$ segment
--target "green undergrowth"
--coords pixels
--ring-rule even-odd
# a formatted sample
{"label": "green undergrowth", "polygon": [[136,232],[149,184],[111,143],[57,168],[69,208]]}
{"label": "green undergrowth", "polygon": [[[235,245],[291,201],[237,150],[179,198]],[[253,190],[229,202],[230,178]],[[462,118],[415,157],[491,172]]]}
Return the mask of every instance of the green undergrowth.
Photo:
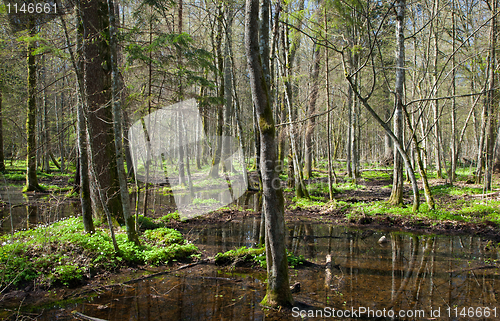
{"label": "green undergrowth", "polygon": [[448,221],[478,223],[492,222],[500,226],[500,201],[496,200],[457,200],[449,204],[442,204],[436,205],[436,209],[431,210],[426,203],[421,204],[418,213],[413,213],[411,204],[400,206],[394,206],[384,201],[376,201],[368,203],[355,203],[337,202],[329,208],[342,209],[346,211],[347,218],[353,218],[363,216],[371,216],[384,215],[399,216],[408,219],[425,219],[437,222]]}
{"label": "green undergrowth", "polygon": [[378,171],[372,170],[364,170],[361,175],[364,179],[375,180],[382,179],[386,180],[392,178],[392,169],[388,168],[380,168],[385,170],[376,170]]}
{"label": "green undergrowth", "polygon": [[162,227],[147,231],[140,237],[141,247],[128,241],[125,230],[120,227],[116,232],[116,238],[120,252],[115,253],[111,238],[106,229],[97,228],[95,233],[91,235],[84,233],[81,218],[70,218],[45,227],[18,232],[13,235],[0,236],[0,287],[19,288],[29,283],[45,287],[56,285],[74,286],[80,284],[82,280],[103,271],[114,271],[121,267],[140,264],[159,265],[190,257],[198,251],[197,247],[187,242],[178,231]]}
{"label": "green undergrowth", "polygon": [[325,198],[323,197],[316,197],[311,195],[310,199],[293,197],[292,202],[290,206],[289,205],[290,209],[295,209],[300,208],[304,209],[317,207],[321,207],[325,205]]}
{"label": "green undergrowth", "polygon": [[164,227],[166,227],[167,224],[175,222],[181,221],[180,214],[179,216],[178,210],[174,212],[170,213],[156,219],[151,217],[147,217],[143,215],[139,215],[137,220],[139,228],[144,230],[153,229]]}
{"label": "green undergrowth", "polygon": [[348,182],[344,183],[334,184],[334,190],[338,193],[342,193],[348,191],[361,189],[365,189],[365,186],[353,183],[354,182]]}
{"label": "green undergrowth", "polygon": [[[263,246],[256,248],[250,248],[243,246],[243,247],[225,252],[223,253],[219,253],[214,257],[216,265],[233,265],[237,266],[246,265],[255,265],[259,266],[264,269],[268,268],[267,267],[265,247]],[[288,264],[291,268],[295,268],[307,262],[302,255],[296,256],[292,253],[287,250],[287,256]]]}
{"label": "green undergrowth", "polygon": [[[431,189],[433,195],[450,195],[459,196],[468,195],[479,194],[483,192],[482,188],[478,187],[461,186],[457,186],[448,184],[444,184],[442,185],[432,186]],[[423,196],[423,190],[421,193],[422,193]]]}

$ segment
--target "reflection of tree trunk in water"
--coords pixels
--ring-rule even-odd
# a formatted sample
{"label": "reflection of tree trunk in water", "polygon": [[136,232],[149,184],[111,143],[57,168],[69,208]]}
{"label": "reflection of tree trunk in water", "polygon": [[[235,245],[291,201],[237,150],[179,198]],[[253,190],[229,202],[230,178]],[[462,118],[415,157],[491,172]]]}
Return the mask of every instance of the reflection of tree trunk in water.
{"label": "reflection of tree trunk in water", "polygon": [[332,250],[333,229],[333,226],[329,226],[329,235],[330,237],[328,243],[328,252],[329,254]]}
{"label": "reflection of tree trunk in water", "polygon": [[429,284],[429,306],[433,306],[433,301],[434,287],[435,263],[435,253],[437,245],[436,238],[433,238],[432,247],[431,263],[430,269],[431,269],[430,273]]}
{"label": "reflection of tree trunk in water", "polygon": [[314,241],[314,232],[311,224],[305,224],[305,234],[306,234],[305,238],[306,242],[307,250],[308,255],[312,258],[314,258],[316,253],[316,245]]}
{"label": "reflection of tree trunk in water", "polygon": [[38,207],[31,204],[30,203],[28,199],[26,204],[27,216],[27,223],[26,228],[29,229],[30,229],[30,225],[36,225],[38,222]]}
{"label": "reflection of tree trunk in water", "polygon": [[394,299],[394,296],[396,292],[396,277],[400,277],[400,275],[396,275],[396,271],[400,272],[399,267],[398,269],[401,257],[401,237],[400,235],[395,233],[391,233],[391,237],[392,257],[392,280],[391,297],[391,301],[395,300]]}
{"label": "reflection of tree trunk in water", "polygon": [[254,235],[254,242],[258,243],[259,241],[259,235],[260,229],[259,222],[256,216],[254,216],[253,218],[252,233],[253,237]]}
{"label": "reflection of tree trunk in water", "polygon": [[421,286],[424,279],[422,275],[427,264],[428,259],[433,247],[434,243],[434,237],[427,237],[426,241],[425,242],[425,247],[419,268],[416,274],[414,285],[413,299],[418,302]]}
{"label": "reflection of tree trunk in water", "polygon": [[417,255],[418,257],[419,245],[419,241],[418,237],[414,236],[411,236],[413,248],[412,247],[412,252],[408,268],[405,274],[403,281],[400,286],[400,287],[392,299],[390,306],[386,309],[392,309],[392,308],[398,301],[398,300],[402,293],[405,289],[413,273],[414,267],[416,260]]}
{"label": "reflection of tree trunk in water", "polygon": [[292,253],[298,253],[299,248],[300,244],[301,238],[304,234],[304,225],[299,225],[294,228],[294,237],[292,242],[292,246],[290,248]]}
{"label": "reflection of tree trunk in water", "polygon": [[[329,226],[329,234],[328,234],[330,237],[328,243],[328,251],[326,257],[326,261],[325,280],[325,284],[324,282],[325,289],[329,289],[331,284],[332,278],[332,265],[333,265],[331,253],[332,249],[332,246],[333,226]],[[325,293],[328,295],[328,292]]]}
{"label": "reflection of tree trunk in water", "polygon": [[[332,278],[332,258],[330,254],[327,254],[326,257],[325,277],[325,281],[324,285],[325,289],[329,289],[330,287],[331,282]],[[326,293],[328,293],[327,291]]]}
{"label": "reflection of tree trunk in water", "polygon": [[[448,274],[448,303],[449,305],[452,301],[453,277],[453,272],[452,274],[453,268],[453,260],[449,260],[448,266],[448,270],[450,271]],[[451,237],[449,240],[449,256],[450,258],[453,257],[453,240]]]}

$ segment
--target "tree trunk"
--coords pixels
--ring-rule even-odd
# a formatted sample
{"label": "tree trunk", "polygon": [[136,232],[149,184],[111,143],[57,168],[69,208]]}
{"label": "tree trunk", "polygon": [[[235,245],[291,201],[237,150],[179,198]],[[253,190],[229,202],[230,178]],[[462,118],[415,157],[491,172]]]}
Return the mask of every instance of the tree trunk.
{"label": "tree trunk", "polygon": [[[88,120],[92,128],[93,136],[91,140],[93,154],[92,158],[95,165],[95,171],[96,177],[92,177],[104,191],[105,195],[104,199],[108,207],[109,211],[118,222],[123,223],[123,212],[119,190],[119,182],[116,161],[116,151],[114,145],[113,119],[112,108],[109,104],[111,100],[111,78],[109,45],[104,36],[108,31],[109,23],[107,3],[103,0],[91,0],[82,4],[83,25],[84,35],[85,86],[89,109]],[[92,188],[93,200],[98,198],[98,191]],[[97,213],[102,213],[103,209],[94,203],[95,208]]]}
{"label": "tree trunk", "polygon": [[4,152],[3,131],[3,120],[2,109],[3,95],[1,87],[0,89],[0,172],[5,172],[6,168],[5,167],[4,156]]}
{"label": "tree trunk", "polygon": [[[260,57],[259,52],[258,27],[258,0],[246,0],[245,43],[253,102],[255,106],[260,130],[261,144],[261,169],[263,184],[263,191],[264,201],[263,210],[265,214],[266,235],[267,283],[266,295],[261,304],[275,306],[289,306],[293,304],[293,300],[289,286],[287,258],[285,244],[284,200],[279,177],[276,170],[277,160],[275,136],[275,127],[268,88],[261,61],[269,57]],[[260,43],[263,47],[268,45],[268,38],[266,42]],[[262,17],[268,20],[269,17]]]}
{"label": "tree trunk", "polygon": [[[458,156],[457,130],[456,125],[456,98],[454,97],[456,94],[456,59],[453,53],[452,62],[452,87],[451,94],[453,97],[451,103],[451,140],[450,145],[451,153],[451,163],[449,179],[452,185],[456,178],[456,172]],[[453,0],[452,3],[452,52],[455,53],[456,47],[456,37],[455,6],[455,0]]]}
{"label": "tree trunk", "polygon": [[[404,23],[405,7],[406,5],[405,0],[400,0],[396,2],[396,40],[397,44],[396,55],[396,73],[395,96],[394,127],[394,134],[401,143],[403,140],[403,102],[405,75],[404,66],[405,53],[404,42]],[[389,199],[390,203],[395,205],[402,204],[403,198],[403,165],[400,153],[396,150],[394,156],[394,164],[393,183],[391,195]]]}
{"label": "tree trunk", "polygon": [[231,143],[231,118],[234,113],[233,100],[233,96],[232,67],[230,55],[230,39],[232,36],[233,8],[232,2],[228,2],[226,5],[226,26],[224,50],[224,99],[225,103],[224,130],[223,153],[222,155],[223,163],[223,172],[235,172],[232,162]]}
{"label": "tree trunk", "polygon": [[[326,83],[325,90],[326,100],[327,122],[327,148],[328,170],[328,178],[329,196],[330,200],[333,200],[334,194],[333,187],[333,183],[337,184],[337,177],[334,170],[332,162],[331,147],[331,137],[330,124],[331,120],[330,102],[330,89],[329,66],[329,55],[328,48],[325,47],[325,77]],[[326,9],[325,7],[324,16],[325,34],[328,34],[328,23],[327,18]]]}
{"label": "tree trunk", "polygon": [[[77,125],[78,145],[80,156],[80,160],[76,171],[80,173],[80,186],[79,190],[82,208],[82,214],[85,233],[93,233],[95,230],[92,218],[91,197],[89,173],[91,169],[88,156],[89,154],[87,150],[88,145],[87,134],[88,129],[86,125],[87,117],[86,113],[87,109],[85,105],[86,101],[84,98],[85,93],[83,88],[84,84],[83,65],[83,26],[81,18],[77,16],[77,38],[78,62],[73,52],[63,14],[60,19],[64,32],[68,50],[70,54],[70,59],[76,74],[79,99],[77,106]],[[113,240],[116,251],[118,249],[112,228],[110,225],[110,230]],[[78,4],[78,10],[80,10],[80,4]],[[57,1],[57,6],[61,5]]]}
{"label": "tree trunk", "polygon": [[140,246],[139,238],[136,232],[134,218],[131,214],[130,209],[130,203],[124,164],[123,159],[122,132],[121,105],[120,88],[121,90],[117,59],[117,49],[116,28],[114,4],[113,0],[107,0],[108,5],[109,25],[109,40],[112,75],[112,98],[113,120],[114,138],[116,158],[116,163],[118,174],[121,201],[127,233],[128,240]]}
{"label": "tree trunk", "polygon": [[[219,75],[223,75],[224,70],[223,66],[224,62],[222,51],[222,36],[223,18],[222,5],[218,3],[217,13],[218,11],[217,22],[216,48],[218,74],[217,74],[216,78],[219,79],[217,96],[222,99],[224,95],[225,90],[224,81]],[[223,142],[222,140],[224,121],[224,112],[222,104],[218,104],[216,108],[217,108],[217,121],[216,148],[213,154],[212,166],[208,177],[215,178],[219,177],[219,171],[220,163],[222,156],[222,146]]]}
{"label": "tree trunk", "polygon": [[351,142],[353,133],[352,132],[352,108],[354,93],[351,87],[349,85],[347,97],[348,113],[347,137],[347,141],[345,145],[346,147],[346,163],[347,177],[351,178],[353,177],[352,168],[352,161],[351,163],[352,157],[352,147]]}
{"label": "tree trunk", "polygon": [[[41,187],[39,186],[36,171],[37,167],[36,154],[37,149],[36,142],[36,113],[37,109],[36,102],[37,90],[36,69],[36,58],[33,52],[36,46],[34,41],[29,41],[27,48],[28,87],[27,118],[26,122],[27,140],[27,170],[25,191],[41,191]],[[36,37],[36,32],[34,18],[30,18],[28,24],[28,29],[31,37]]]}
{"label": "tree trunk", "polygon": [[[84,223],[84,229],[86,233],[95,233],[95,228],[93,222],[93,217],[91,201],[91,195],[89,171],[88,147],[87,134],[87,122],[86,124],[87,115],[85,114],[87,109],[84,105],[86,101],[83,95],[83,88],[79,88],[83,85],[83,69],[84,67],[82,51],[83,45],[83,26],[80,19],[78,19],[77,26],[77,50],[79,51],[78,60],[73,62],[78,65],[75,71],[79,80],[78,84],[79,94],[79,101],[77,105],[77,119],[78,137],[79,159],[79,165],[77,169],[80,179],[79,186],[79,193],[81,202],[83,223]],[[75,59],[68,39],[66,39],[68,43],[68,49],[71,53],[72,59]]]}
{"label": "tree trunk", "polygon": [[232,51],[232,42],[230,38],[228,38],[229,44],[230,55],[231,61],[231,75],[233,82],[232,88],[235,102],[235,107],[234,112],[236,124],[237,133],[238,141],[240,149],[240,156],[243,175],[244,183],[247,189],[253,189],[253,186],[251,186],[248,178],[247,167],[245,160],[245,152],[244,145],[245,147],[243,132],[243,128],[241,123],[240,112],[241,109],[240,106],[235,83],[234,82],[235,77],[234,76],[234,63]]}
{"label": "tree trunk", "polygon": [[50,173],[50,154],[51,154],[49,129],[48,108],[46,85],[46,69],[45,56],[42,56],[42,62],[41,60],[42,69],[40,74],[43,89],[42,90],[42,101],[43,107],[42,124],[43,150],[43,169],[46,173]]}
{"label": "tree trunk", "polygon": [[[402,158],[409,176],[412,186],[414,200],[413,207],[413,211],[417,212],[419,208],[419,195],[418,186],[410,159],[405,150],[402,142],[390,128],[388,124],[382,120],[378,114],[373,109],[368,102],[367,99],[362,96],[347,69],[345,65],[345,59],[343,59],[345,76],[349,83],[353,91],[367,111],[368,111],[392,139],[394,144]],[[396,6],[398,15],[397,16],[396,33],[398,35],[398,52],[404,49],[403,25],[405,6],[405,0],[399,0]],[[404,68],[398,68],[396,72],[400,75],[396,77],[401,82],[404,78]],[[396,104],[398,98],[402,100],[402,96],[396,96]],[[403,55],[397,57],[404,58],[404,52],[403,50]],[[405,62],[402,58],[398,63]]]}
{"label": "tree trunk", "polygon": [[[314,115],[316,111],[316,103],[318,95],[319,88],[319,84],[320,58],[321,58],[320,51],[320,46],[315,44],[314,47],[313,69],[311,77],[312,87],[309,102],[308,115]],[[316,119],[313,117],[308,120],[307,125],[305,136],[305,153],[304,157],[305,161],[305,175],[306,179],[312,178],[312,137],[314,133]]]}
{"label": "tree trunk", "polygon": [[491,190],[492,177],[495,154],[494,153],[495,144],[497,139],[498,125],[498,104],[500,99],[496,85],[497,62],[496,51],[497,50],[496,46],[498,33],[497,26],[497,6],[498,8],[497,0],[492,0],[490,5],[492,13],[490,40],[490,45],[489,62],[490,66],[489,71],[489,80],[487,98],[487,102],[489,111],[488,124],[488,131],[486,141],[486,166],[485,173],[484,190],[487,191]]}
{"label": "tree trunk", "polygon": [[[437,178],[442,178],[441,150],[441,145],[439,113],[439,104],[437,99],[432,102],[433,106],[433,130],[435,138],[434,154],[435,158],[435,163],[437,175]],[[438,60],[439,50],[438,41],[437,22],[433,24],[434,55],[433,69],[432,92],[432,97],[437,98],[438,94],[437,90],[438,86],[437,84],[438,74]],[[438,15],[439,5],[439,0],[435,0],[434,3],[433,13],[433,17],[436,17]],[[433,22],[438,19],[434,18]]]}
{"label": "tree trunk", "polygon": [[[302,171],[298,158],[298,152],[297,143],[295,137],[295,127],[293,121],[292,96],[291,81],[285,80],[284,83],[284,97],[288,112],[288,119],[289,123],[288,129],[290,141],[291,153],[291,162],[289,162],[289,180],[293,174],[295,193],[297,198],[309,198],[309,195],[303,182]],[[283,54],[285,62],[282,67],[282,72],[284,79],[289,79],[292,72],[292,63],[295,52],[293,49],[297,46],[292,41],[292,49],[288,50],[287,42],[283,36]],[[294,166],[291,169],[290,166]]]}

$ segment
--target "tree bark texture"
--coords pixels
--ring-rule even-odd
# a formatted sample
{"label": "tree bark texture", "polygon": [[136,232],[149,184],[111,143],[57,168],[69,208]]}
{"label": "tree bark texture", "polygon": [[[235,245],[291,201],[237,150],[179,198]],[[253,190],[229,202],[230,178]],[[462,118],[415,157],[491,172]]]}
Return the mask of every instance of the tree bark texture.
{"label": "tree bark texture", "polygon": [[497,17],[496,17],[498,5],[497,0],[492,0],[490,5],[492,12],[491,29],[490,33],[489,74],[487,101],[487,108],[489,109],[488,126],[486,141],[486,166],[485,173],[484,190],[488,191],[491,190],[494,160],[495,156],[494,154],[495,144],[497,139],[498,127],[498,104],[500,100],[498,88],[496,88],[497,58],[496,51],[498,50],[496,46],[498,34]]}
{"label": "tree bark texture", "polygon": [[3,121],[2,108],[3,96],[2,89],[0,89],[0,172],[4,172],[5,170],[4,152],[4,148],[3,143],[4,145],[3,138]]}
{"label": "tree bark texture", "polygon": [[[405,74],[404,67],[405,52],[404,51],[404,23],[405,7],[406,5],[405,0],[396,1],[396,40],[397,44],[396,57],[396,73],[395,96],[394,127],[394,134],[401,142],[403,138],[403,102]],[[395,150],[394,155],[394,161],[393,184],[389,202],[395,205],[402,204],[403,198],[403,164],[401,156],[399,152]]]}
{"label": "tree bark texture", "polygon": [[[286,257],[285,240],[284,199],[276,166],[278,165],[276,149],[275,127],[268,88],[259,53],[258,26],[258,14],[259,0],[246,0],[245,44],[253,103],[256,109],[258,124],[260,129],[261,145],[261,171],[263,183],[263,195],[264,199],[263,210],[265,214],[267,271],[268,277],[266,295],[262,302],[264,305],[279,306],[291,306],[293,300],[289,286],[287,256]],[[266,45],[265,41],[259,45]]]}
{"label": "tree bark texture", "polygon": [[140,245],[139,239],[135,227],[135,222],[134,218],[131,214],[130,207],[130,203],[124,164],[123,159],[122,132],[121,102],[120,91],[121,88],[117,62],[117,48],[116,27],[114,5],[113,0],[107,0],[108,5],[109,25],[110,25],[109,32],[110,55],[112,75],[112,100],[113,120],[114,138],[116,158],[115,158],[118,175],[121,201],[122,207],[127,233],[127,237],[130,242]]}
{"label": "tree bark texture", "polygon": [[[37,149],[36,144],[36,115],[37,109],[36,100],[37,96],[36,59],[35,55],[33,53],[36,47],[35,41],[29,41],[27,48],[28,87],[27,116],[26,124],[27,138],[27,165],[26,184],[25,191],[40,191],[41,187],[39,186],[36,172],[37,166],[36,153]],[[28,29],[31,37],[35,37],[36,33],[34,19],[30,18],[28,24]]]}
{"label": "tree bark texture", "polygon": [[[116,154],[114,144],[114,136],[112,120],[111,91],[111,66],[109,45],[102,35],[108,32],[109,24],[107,3],[103,0],[91,0],[82,4],[84,48],[84,70],[87,105],[89,109],[88,120],[92,128],[92,134],[91,141],[96,177],[92,177],[105,192],[105,200],[110,212],[118,221],[123,223],[123,213],[119,190],[118,174],[116,164]],[[98,205],[94,203],[94,208],[102,210]],[[92,193],[97,194],[96,190],[92,189]]]}

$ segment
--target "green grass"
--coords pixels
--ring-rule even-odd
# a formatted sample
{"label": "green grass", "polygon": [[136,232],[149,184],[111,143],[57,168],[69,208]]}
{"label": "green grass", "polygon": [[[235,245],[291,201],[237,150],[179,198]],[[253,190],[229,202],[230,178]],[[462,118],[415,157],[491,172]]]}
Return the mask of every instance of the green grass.
{"label": "green grass", "polygon": [[360,189],[364,189],[366,187],[362,185],[355,184],[352,182],[348,182],[346,183],[342,183],[334,185],[335,190],[340,193],[348,191]]}
{"label": "green grass", "polygon": [[[392,175],[392,171],[378,171],[368,170],[364,170],[361,175],[364,179],[374,180],[377,179],[391,179]],[[383,168],[386,169],[390,169],[388,168]]]}
{"label": "green grass", "polygon": [[16,288],[33,281],[44,286],[59,285],[74,285],[80,283],[85,275],[90,275],[103,270],[112,271],[124,265],[146,264],[155,265],[163,264],[188,257],[197,252],[197,247],[186,242],[178,231],[165,228],[149,230],[141,237],[141,246],[128,242],[125,231],[121,228],[116,234],[116,239],[121,253],[115,253],[108,231],[104,229],[96,229],[95,233],[91,235],[84,233],[83,224],[79,218],[71,218],[45,227],[18,232],[12,236],[8,235],[0,236],[0,288],[10,286]]}
{"label": "green grass", "polygon": [[443,184],[445,185],[440,185],[432,186],[431,189],[433,195],[450,195],[459,196],[476,194],[480,194],[483,192],[482,189],[483,188],[464,186],[465,187],[454,186],[456,185]]}

